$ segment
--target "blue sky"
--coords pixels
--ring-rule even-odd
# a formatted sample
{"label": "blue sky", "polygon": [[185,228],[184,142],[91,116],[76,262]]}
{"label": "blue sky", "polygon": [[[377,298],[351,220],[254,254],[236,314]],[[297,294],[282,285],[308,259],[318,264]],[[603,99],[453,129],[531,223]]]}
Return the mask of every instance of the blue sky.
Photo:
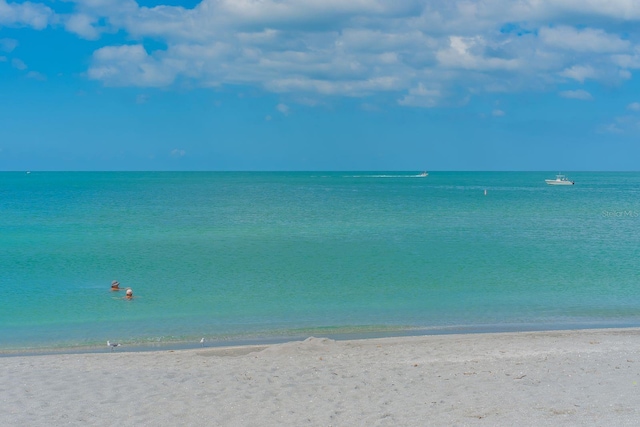
{"label": "blue sky", "polygon": [[21,2],[0,0],[0,170],[551,170],[640,170],[640,8],[634,0],[434,0],[221,0],[185,1],[82,0]]}

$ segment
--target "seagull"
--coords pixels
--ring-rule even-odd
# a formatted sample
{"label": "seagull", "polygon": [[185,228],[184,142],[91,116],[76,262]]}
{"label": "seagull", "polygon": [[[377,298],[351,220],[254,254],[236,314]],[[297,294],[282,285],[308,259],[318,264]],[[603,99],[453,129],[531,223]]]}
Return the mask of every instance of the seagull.
{"label": "seagull", "polygon": [[110,348],[111,346],[111,350],[112,352],[114,348],[119,346],[122,344],[118,343],[111,343],[108,339],[107,344]]}
{"label": "seagull", "polygon": [[201,338],[200,343],[201,343],[201,347],[204,347],[205,338],[203,338],[205,337]]}

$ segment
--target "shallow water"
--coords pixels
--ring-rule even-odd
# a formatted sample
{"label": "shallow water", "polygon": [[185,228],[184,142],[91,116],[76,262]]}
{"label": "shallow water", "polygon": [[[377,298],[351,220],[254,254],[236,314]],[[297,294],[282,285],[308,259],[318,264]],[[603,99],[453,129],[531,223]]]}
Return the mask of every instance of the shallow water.
{"label": "shallow water", "polygon": [[[134,344],[194,342],[204,336],[211,342],[317,335],[401,334],[410,331],[502,330],[624,326],[640,326],[640,297],[637,258],[640,235],[640,173],[571,173],[575,187],[551,187],[543,182],[555,173],[523,173],[433,172],[424,179],[413,173],[120,173],[4,173],[0,176],[0,349],[10,349],[101,345],[108,339]],[[114,278],[135,291],[134,301],[122,300],[123,292],[108,291]]]}

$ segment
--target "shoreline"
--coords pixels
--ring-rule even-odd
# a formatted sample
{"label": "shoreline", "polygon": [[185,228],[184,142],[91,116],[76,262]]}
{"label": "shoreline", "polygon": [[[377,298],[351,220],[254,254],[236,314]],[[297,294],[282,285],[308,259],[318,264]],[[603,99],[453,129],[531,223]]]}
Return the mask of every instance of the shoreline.
{"label": "shoreline", "polygon": [[[311,336],[320,336],[337,341],[348,341],[387,338],[391,339],[407,337],[462,335],[566,331],[599,330],[640,330],[640,326],[633,324],[618,324],[604,325],[600,323],[581,323],[575,324],[540,325],[536,324],[472,325],[425,328],[410,328],[397,329],[366,327],[357,332],[352,332],[351,327],[336,331],[331,328],[317,328],[284,335],[264,335],[234,336],[226,338],[206,338],[204,348],[213,348],[255,346],[266,346],[291,342],[302,341]],[[89,354],[111,352],[110,348],[102,344],[49,346],[0,349],[0,358],[11,357],[49,355],[74,354]],[[196,338],[187,340],[151,341],[132,342],[128,341],[117,341],[122,344],[116,351],[130,353],[164,351],[176,351],[198,349],[203,347]]]}
{"label": "shoreline", "polygon": [[[349,341],[384,338],[394,338],[449,335],[465,335],[507,333],[549,332],[555,331],[610,330],[640,330],[640,326],[633,324],[618,324],[604,325],[600,323],[580,323],[551,325],[529,324],[475,325],[423,328],[406,328],[396,329],[392,328],[358,327],[359,331],[354,333],[352,328],[339,329],[327,328],[316,328],[283,335],[264,335],[234,336],[223,338],[217,337],[212,339],[205,336],[205,346],[201,345],[199,339],[158,341],[115,341],[121,344],[116,351],[130,353],[144,353],[158,351],[177,351],[208,348],[241,347],[246,346],[266,346],[291,342],[302,341],[311,336],[320,336],[337,341]],[[112,351],[106,344],[102,344],[18,347],[0,348],[0,359],[10,357],[21,357],[49,355],[98,354]]]}
{"label": "shoreline", "polygon": [[410,336],[337,341],[325,338],[310,338],[278,344],[141,352],[118,352],[6,357],[0,367],[4,381],[0,388],[0,409],[8,425],[128,425],[221,425],[266,426],[299,425],[321,426],[370,425],[391,426],[430,425],[598,425],[636,425],[638,417],[640,370],[640,328]]}

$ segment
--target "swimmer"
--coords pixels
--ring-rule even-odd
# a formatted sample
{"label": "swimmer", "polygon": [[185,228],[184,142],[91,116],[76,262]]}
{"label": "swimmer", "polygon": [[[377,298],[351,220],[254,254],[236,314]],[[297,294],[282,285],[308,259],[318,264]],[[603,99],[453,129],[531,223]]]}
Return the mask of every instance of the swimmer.
{"label": "swimmer", "polygon": [[118,291],[120,290],[119,286],[119,282],[117,280],[113,280],[115,281],[112,281],[111,288],[112,291]]}
{"label": "swimmer", "polygon": [[129,300],[132,299],[133,299],[133,293],[131,288],[127,288],[126,293],[126,294],[125,298]]}

